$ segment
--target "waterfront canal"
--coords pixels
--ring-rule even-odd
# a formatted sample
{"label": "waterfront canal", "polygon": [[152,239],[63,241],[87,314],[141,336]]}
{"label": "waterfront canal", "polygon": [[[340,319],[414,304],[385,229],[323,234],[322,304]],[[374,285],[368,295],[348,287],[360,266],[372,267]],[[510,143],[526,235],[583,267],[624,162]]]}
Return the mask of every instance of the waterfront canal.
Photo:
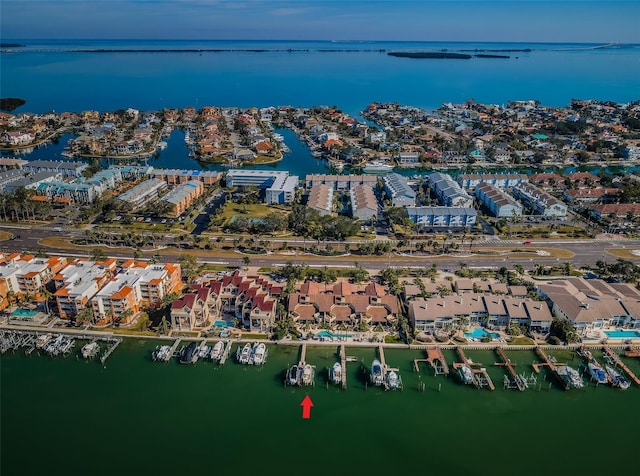
{"label": "waterfront canal", "polygon": [[[325,385],[326,369],[334,363],[337,347],[308,347],[306,361],[317,366],[315,388],[283,387],[284,370],[298,360],[298,347],[270,345],[267,364],[261,367],[243,367],[231,359],[221,368],[207,361],[184,367],[174,360],[166,364],[154,363],[150,354],[156,343],[133,339],[124,341],[103,367],[97,362],[86,362],[72,354],[65,358],[52,358],[19,352],[3,354],[1,364],[2,432],[2,474],[13,475],[140,474],[169,475],[208,472],[219,474],[259,472],[268,467],[314,474],[381,474],[395,472],[442,474],[558,474],[601,474],[615,467],[616,472],[635,471],[639,461],[634,457],[640,417],[637,408],[640,392],[635,386],[625,392],[602,386],[565,392],[553,385],[549,391],[550,376],[539,375],[539,385],[524,392],[502,389],[503,368],[493,366],[498,359],[492,351],[467,351],[468,357],[485,365],[497,388],[494,392],[462,386],[455,378],[435,377],[427,365],[414,372],[412,359],[424,356],[419,350],[385,349],[387,364],[399,368],[404,384],[404,391],[387,392],[366,384],[366,373],[377,352],[374,348],[347,348],[347,354],[357,357],[357,362],[348,362],[348,390]],[[530,363],[537,359],[532,351],[506,351],[519,372],[531,373]],[[308,392],[314,403],[309,420],[302,420],[300,403]],[[624,360],[635,372],[640,373],[639,360]],[[574,359],[577,368],[578,357],[560,352],[557,359]],[[444,351],[449,364],[456,360],[454,351]],[[423,381],[424,391],[417,390]]]}

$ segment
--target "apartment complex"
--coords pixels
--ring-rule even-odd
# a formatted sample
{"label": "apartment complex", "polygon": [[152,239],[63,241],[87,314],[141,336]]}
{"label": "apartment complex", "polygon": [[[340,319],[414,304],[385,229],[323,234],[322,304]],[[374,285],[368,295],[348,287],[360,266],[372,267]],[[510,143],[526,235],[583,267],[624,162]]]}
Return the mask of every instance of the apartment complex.
{"label": "apartment complex", "polygon": [[307,206],[312,209],[317,211],[321,215],[331,215],[333,211],[333,189],[325,184],[317,184],[312,186],[307,198]]}
{"label": "apartment complex", "polygon": [[378,210],[378,202],[372,188],[367,185],[358,185],[350,190],[351,209],[352,217],[364,221],[376,219]]}
{"label": "apartment complex", "polygon": [[151,178],[135,186],[126,192],[115,198],[115,201],[123,204],[127,204],[132,210],[138,209],[151,202],[159,199],[164,194],[167,189],[167,184],[165,181],[155,178]]}
{"label": "apartment complex", "polygon": [[429,175],[429,182],[432,189],[438,198],[441,204],[448,207],[462,207],[471,208],[473,205],[473,198],[456,183],[449,175],[440,172],[436,172]]}
{"label": "apartment complex", "polygon": [[477,213],[473,208],[467,207],[430,207],[425,206],[421,207],[406,207],[408,216],[418,227],[419,231],[423,231],[453,228],[463,228],[475,225],[477,217]]}
{"label": "apartment complex", "polygon": [[180,215],[190,206],[192,202],[204,193],[204,184],[198,180],[190,180],[177,185],[174,189],[161,199],[161,202],[167,204],[169,208],[169,215],[176,217]]}
{"label": "apartment complex", "polygon": [[397,207],[414,207],[416,204],[416,192],[409,186],[405,177],[399,174],[393,173],[383,175],[382,179],[386,195],[391,199],[392,206]]}
{"label": "apartment complex", "polygon": [[493,216],[501,218],[503,217],[508,218],[519,216],[523,214],[523,207],[513,199],[510,195],[491,184],[486,182],[478,185],[475,189],[476,198],[490,211]]}

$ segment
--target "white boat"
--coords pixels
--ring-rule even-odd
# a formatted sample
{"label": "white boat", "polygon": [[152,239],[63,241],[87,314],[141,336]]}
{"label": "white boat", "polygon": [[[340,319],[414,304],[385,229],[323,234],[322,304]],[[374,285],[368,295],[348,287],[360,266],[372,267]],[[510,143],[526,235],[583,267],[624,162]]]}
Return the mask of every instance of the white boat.
{"label": "white boat", "polygon": [[314,375],[314,371],[313,367],[309,364],[305,364],[302,370],[302,372],[301,381],[303,385],[308,386],[313,385]]}
{"label": "white boat", "polygon": [[584,382],[579,372],[571,367],[566,366],[567,376],[568,374],[570,384],[573,388],[577,388],[579,389],[584,387]]}
{"label": "white boat", "polygon": [[198,354],[197,352],[198,358],[206,359],[210,354],[211,352],[211,347],[209,346],[203,345],[205,346],[200,346],[198,349]]}
{"label": "white boat", "polygon": [[372,161],[363,167],[363,172],[368,173],[387,173],[393,171],[393,165],[378,161]]}
{"label": "white boat", "polygon": [[392,390],[398,389],[400,386],[400,380],[396,372],[394,371],[389,371],[385,377],[385,385],[387,389]]}
{"label": "white boat", "polygon": [[43,349],[50,340],[51,340],[52,336],[51,334],[43,334],[38,337],[36,341],[35,345],[37,349]]}
{"label": "white boat", "polygon": [[223,341],[218,341],[213,347],[213,348],[210,355],[211,360],[215,361],[219,361],[221,358],[223,354],[225,346]]}
{"label": "white boat", "polygon": [[93,358],[98,354],[100,347],[99,349],[99,344],[97,342],[93,341],[84,345],[81,350],[81,354],[83,358],[88,359]]}
{"label": "white boat", "polygon": [[384,379],[381,362],[377,359],[374,359],[371,366],[370,376],[370,380],[374,385],[378,386],[383,385]]}
{"label": "white boat", "polygon": [[265,363],[266,359],[266,345],[263,343],[256,343],[253,348],[252,353],[251,359],[251,363],[255,365],[261,365]]}
{"label": "white boat", "polygon": [[556,372],[566,385],[565,389],[567,390],[571,388],[582,388],[584,385],[582,378],[578,372],[574,369],[566,365],[556,365]]}
{"label": "white boat", "polygon": [[608,383],[608,379],[606,373],[598,363],[595,360],[588,363],[588,367],[591,375],[594,380],[599,384],[604,384]]}
{"label": "white boat", "polygon": [[342,368],[340,363],[339,362],[335,362],[331,369],[329,373],[330,381],[335,384],[341,384],[342,380]]}
{"label": "white boat", "polygon": [[476,383],[473,372],[469,366],[462,364],[458,369],[458,375],[463,383],[467,385],[472,385]]}
{"label": "white boat", "polygon": [[252,347],[250,343],[246,343],[242,348],[238,347],[236,354],[236,358],[239,363],[244,364],[248,364],[250,360],[252,352]]}
{"label": "white boat", "polygon": [[167,345],[162,345],[164,346],[159,346],[153,351],[152,355],[152,359],[155,361],[163,361],[167,360],[168,354],[171,348],[171,346]]}
{"label": "white boat", "polygon": [[168,145],[167,142],[163,141],[159,141],[157,145],[158,150],[164,150],[166,149]]}
{"label": "white boat", "polygon": [[614,368],[610,366],[605,366],[606,371],[610,377],[612,381],[612,385],[624,390],[628,389],[630,387],[630,383],[628,379],[627,379]]}

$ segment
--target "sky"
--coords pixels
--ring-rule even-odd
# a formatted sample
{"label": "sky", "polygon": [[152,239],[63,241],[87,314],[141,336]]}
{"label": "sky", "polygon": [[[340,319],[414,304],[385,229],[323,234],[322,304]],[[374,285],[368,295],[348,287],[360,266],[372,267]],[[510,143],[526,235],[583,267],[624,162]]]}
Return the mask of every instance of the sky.
{"label": "sky", "polygon": [[545,42],[640,43],[640,0],[477,0],[471,1],[457,0],[216,0],[0,0],[0,35],[2,39],[198,39],[324,40],[468,41]]}

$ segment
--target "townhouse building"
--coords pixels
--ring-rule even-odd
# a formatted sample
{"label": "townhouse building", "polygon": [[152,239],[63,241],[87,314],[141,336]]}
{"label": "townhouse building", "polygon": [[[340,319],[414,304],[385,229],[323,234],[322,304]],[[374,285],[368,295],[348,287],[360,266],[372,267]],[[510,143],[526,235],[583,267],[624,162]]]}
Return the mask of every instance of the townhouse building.
{"label": "townhouse building", "polygon": [[523,206],[518,203],[509,195],[495,186],[489,183],[482,183],[475,188],[475,194],[478,201],[484,205],[490,212],[494,216],[500,218],[504,217],[509,218],[523,215]]}
{"label": "townhouse building", "polygon": [[390,199],[393,207],[414,207],[416,204],[416,193],[408,184],[406,178],[399,174],[393,173],[383,175],[382,180],[386,194]]}

